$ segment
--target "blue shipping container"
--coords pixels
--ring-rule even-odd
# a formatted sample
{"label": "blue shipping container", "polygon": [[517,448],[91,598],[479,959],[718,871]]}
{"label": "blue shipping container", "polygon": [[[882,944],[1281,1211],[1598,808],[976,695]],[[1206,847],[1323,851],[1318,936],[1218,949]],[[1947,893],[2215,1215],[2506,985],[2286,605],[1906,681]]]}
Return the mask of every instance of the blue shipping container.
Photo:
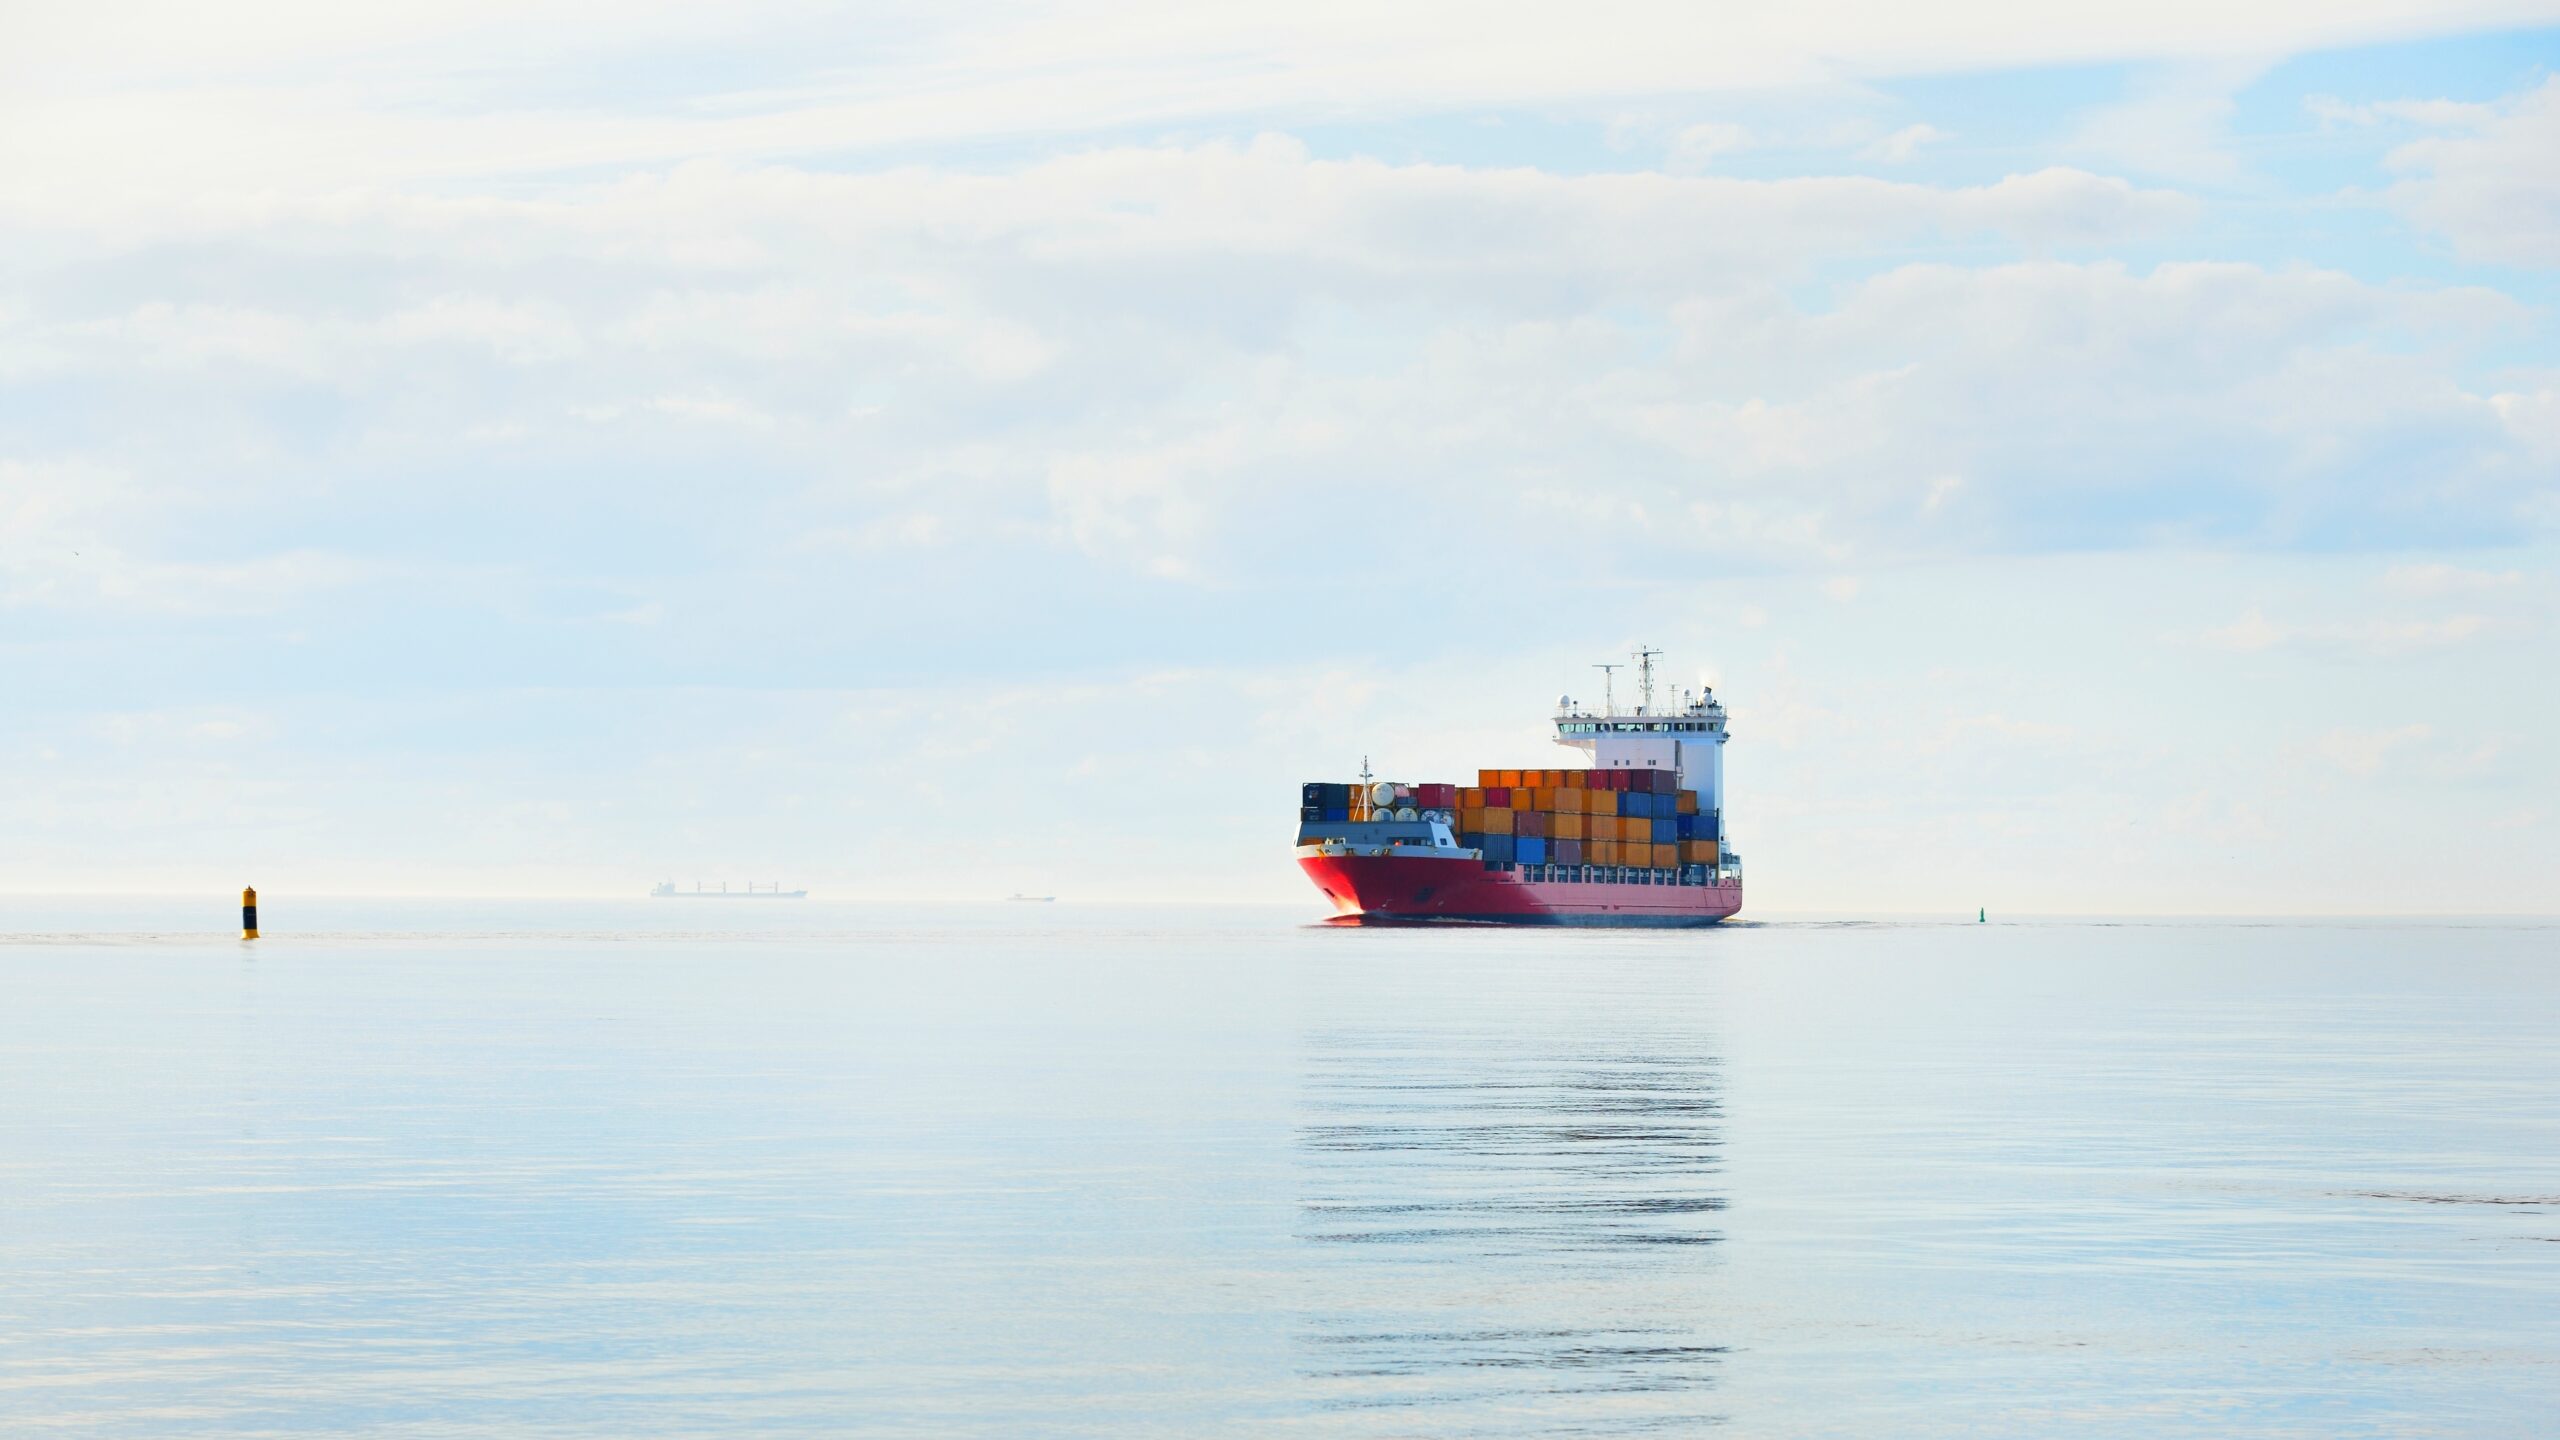
{"label": "blue shipping container", "polygon": [[1317,818],[1321,821],[1330,822],[1339,822],[1348,821],[1349,813],[1347,805],[1331,806],[1321,808]]}
{"label": "blue shipping container", "polygon": [[1721,840],[1720,812],[1697,816],[1694,828],[1694,838],[1710,840]]}
{"label": "blue shipping container", "polygon": [[1483,852],[1483,858],[1486,862],[1508,864],[1515,861],[1515,837],[1506,835],[1488,835],[1479,837],[1478,842]]}
{"label": "blue shipping container", "polygon": [[1524,865],[1543,865],[1547,858],[1546,850],[1547,842],[1544,837],[1517,837],[1513,846],[1517,863]]}
{"label": "blue shipping container", "polygon": [[1652,834],[1652,843],[1659,844],[1675,843],[1678,838],[1678,823],[1680,816],[1656,816],[1651,820]]}

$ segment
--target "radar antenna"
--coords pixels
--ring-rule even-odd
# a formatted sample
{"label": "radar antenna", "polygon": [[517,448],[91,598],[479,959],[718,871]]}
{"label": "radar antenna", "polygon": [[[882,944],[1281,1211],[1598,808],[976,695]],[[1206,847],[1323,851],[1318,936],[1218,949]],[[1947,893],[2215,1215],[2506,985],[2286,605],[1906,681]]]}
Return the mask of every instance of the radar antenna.
{"label": "radar antenna", "polygon": [[1592,667],[1604,671],[1604,706],[1602,714],[1606,716],[1615,714],[1614,701],[1614,670],[1625,667],[1621,664],[1611,663],[1607,664],[1596,664]]}
{"label": "radar antenna", "polygon": [[1640,646],[1630,656],[1636,661],[1639,674],[1640,714],[1652,714],[1654,707],[1654,659],[1665,652],[1655,648]]}

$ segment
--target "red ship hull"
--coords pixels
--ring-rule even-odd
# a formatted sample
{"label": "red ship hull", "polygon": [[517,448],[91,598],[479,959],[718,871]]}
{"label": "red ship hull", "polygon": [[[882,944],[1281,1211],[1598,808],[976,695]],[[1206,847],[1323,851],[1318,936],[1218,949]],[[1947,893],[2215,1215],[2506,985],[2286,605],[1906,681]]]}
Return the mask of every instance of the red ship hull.
{"label": "red ship hull", "polygon": [[1488,867],[1480,860],[1407,855],[1306,854],[1300,857],[1301,867],[1336,908],[1335,924],[1435,921],[1536,925],[1635,927],[1692,927],[1716,923],[1740,911],[1742,895],[1739,879],[1703,885],[1524,879],[1521,871]]}

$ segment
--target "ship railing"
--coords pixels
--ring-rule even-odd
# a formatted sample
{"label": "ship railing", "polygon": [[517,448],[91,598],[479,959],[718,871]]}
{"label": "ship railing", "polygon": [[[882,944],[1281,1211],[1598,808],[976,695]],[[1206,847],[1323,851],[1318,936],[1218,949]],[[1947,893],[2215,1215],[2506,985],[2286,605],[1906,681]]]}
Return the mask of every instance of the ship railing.
{"label": "ship railing", "polygon": [[1540,883],[1602,883],[1677,886],[1709,886],[1740,878],[1738,868],[1691,864],[1668,870],[1644,867],[1544,864],[1534,865],[1497,865],[1500,870],[1519,875],[1522,880]]}

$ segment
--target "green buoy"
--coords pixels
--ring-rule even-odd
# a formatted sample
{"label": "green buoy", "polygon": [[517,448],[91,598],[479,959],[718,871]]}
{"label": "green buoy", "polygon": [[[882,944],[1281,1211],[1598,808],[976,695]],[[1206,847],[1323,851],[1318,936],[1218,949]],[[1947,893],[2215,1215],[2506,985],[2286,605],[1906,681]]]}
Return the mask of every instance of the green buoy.
{"label": "green buoy", "polygon": [[1978,923],[1987,923],[1987,907],[1978,910]]}

